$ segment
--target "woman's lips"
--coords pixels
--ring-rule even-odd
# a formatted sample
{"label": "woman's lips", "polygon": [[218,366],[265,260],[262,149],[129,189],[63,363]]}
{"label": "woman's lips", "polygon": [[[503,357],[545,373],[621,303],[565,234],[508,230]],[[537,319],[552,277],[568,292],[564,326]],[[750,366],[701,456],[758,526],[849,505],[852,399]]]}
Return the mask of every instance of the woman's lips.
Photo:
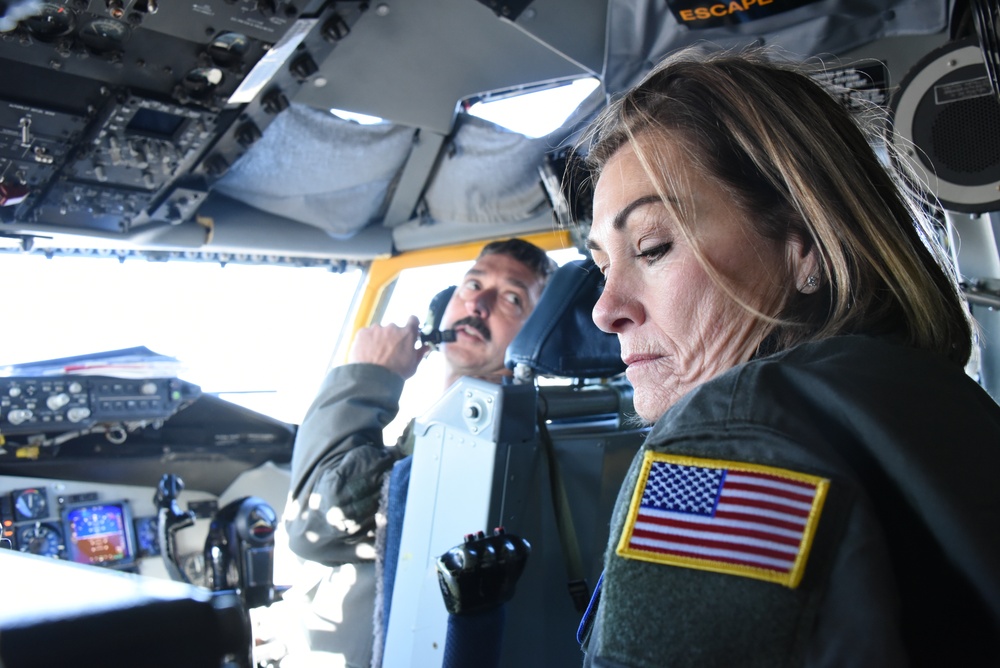
{"label": "woman's lips", "polygon": [[662,356],[650,354],[630,354],[623,357],[623,361],[628,367],[641,366],[646,363],[653,362],[659,360]]}

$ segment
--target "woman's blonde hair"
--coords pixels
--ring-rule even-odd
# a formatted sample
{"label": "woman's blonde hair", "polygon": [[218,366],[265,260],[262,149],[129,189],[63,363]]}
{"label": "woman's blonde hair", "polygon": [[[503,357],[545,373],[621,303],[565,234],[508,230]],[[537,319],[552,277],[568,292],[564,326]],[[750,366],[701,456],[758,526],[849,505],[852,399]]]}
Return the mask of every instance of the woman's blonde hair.
{"label": "woman's blonde hair", "polygon": [[[707,53],[700,49],[686,49],[666,59],[636,86],[610,104],[590,128],[588,162],[594,181],[609,159],[626,144],[632,147],[662,194],[670,180],[670,165],[657,158],[657,138],[683,143],[699,169],[721,185],[753,222],[758,235],[782,241],[797,236],[807,248],[815,247],[820,265],[820,289],[810,295],[794,291],[767,339],[771,350],[781,350],[800,342],[851,333],[894,336],[909,345],[939,352],[958,364],[965,364],[971,353],[973,324],[961,297],[953,269],[939,243],[931,217],[894,170],[887,170],[872,147],[878,137],[857,121],[841,101],[795,65],[774,60],[761,50]],[[680,216],[683,232],[693,239],[689,221]]]}

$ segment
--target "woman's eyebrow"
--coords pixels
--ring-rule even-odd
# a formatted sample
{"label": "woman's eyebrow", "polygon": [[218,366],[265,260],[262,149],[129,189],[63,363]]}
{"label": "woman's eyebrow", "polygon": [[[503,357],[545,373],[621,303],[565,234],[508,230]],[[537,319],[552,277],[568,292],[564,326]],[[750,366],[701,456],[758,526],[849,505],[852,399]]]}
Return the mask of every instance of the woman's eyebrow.
{"label": "woman's eyebrow", "polygon": [[[634,210],[651,203],[662,202],[662,198],[656,194],[651,194],[636,199],[631,202],[621,209],[615,216],[612,222],[612,228],[616,231],[620,231],[624,229],[627,223],[628,218]],[[600,251],[601,249],[599,244],[588,236],[586,243],[586,247],[592,251]]]}
{"label": "woman's eyebrow", "polygon": [[651,194],[639,198],[633,201],[621,209],[615,217],[612,222],[613,229],[617,231],[623,230],[626,226],[628,218],[634,210],[651,203],[657,203],[662,202],[662,198],[656,194]]}

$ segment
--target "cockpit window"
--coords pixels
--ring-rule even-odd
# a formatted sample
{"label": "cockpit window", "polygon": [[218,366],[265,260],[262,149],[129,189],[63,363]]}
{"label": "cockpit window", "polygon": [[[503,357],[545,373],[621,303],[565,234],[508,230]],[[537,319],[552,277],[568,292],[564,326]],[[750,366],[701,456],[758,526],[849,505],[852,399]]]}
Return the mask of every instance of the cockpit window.
{"label": "cockpit window", "polygon": [[0,356],[0,366],[141,346],[180,360],[183,379],[201,386],[202,391],[289,423],[299,424],[329,366],[361,276],[361,270],[348,269],[340,274],[325,267],[314,267],[174,261],[159,262],[111,257],[51,257],[35,253],[0,255],[0,273],[5,289],[7,319]]}
{"label": "cockpit window", "polygon": [[509,92],[492,96],[484,96],[468,104],[468,113],[531,138],[546,136],[560,128],[598,86],[599,80],[592,77],[585,77],[560,86],[520,92]]}

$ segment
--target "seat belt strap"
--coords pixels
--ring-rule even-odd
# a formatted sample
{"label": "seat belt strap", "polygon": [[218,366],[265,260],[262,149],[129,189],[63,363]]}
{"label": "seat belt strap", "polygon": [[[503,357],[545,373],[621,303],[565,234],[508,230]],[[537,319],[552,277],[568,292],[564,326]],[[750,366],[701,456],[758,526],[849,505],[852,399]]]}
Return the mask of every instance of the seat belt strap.
{"label": "seat belt strap", "polygon": [[580,613],[585,612],[590,596],[589,587],[586,581],[582,559],[567,495],[556,456],[553,442],[549,433],[543,413],[539,409],[538,416],[538,429],[545,451],[548,464],[550,487],[557,529],[566,563],[568,578],[567,586],[575,608]]}

